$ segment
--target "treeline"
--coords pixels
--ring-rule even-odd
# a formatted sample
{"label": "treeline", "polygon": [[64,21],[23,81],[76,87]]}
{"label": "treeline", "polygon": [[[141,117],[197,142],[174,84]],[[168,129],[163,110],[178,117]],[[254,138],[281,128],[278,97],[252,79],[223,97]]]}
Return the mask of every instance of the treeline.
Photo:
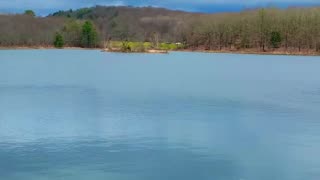
{"label": "treeline", "polygon": [[32,11],[26,11],[26,14],[20,15],[0,15],[0,47],[49,47],[53,46],[60,48],[65,46],[76,47],[83,47],[90,48],[99,47],[98,33],[94,25],[91,21],[85,21],[69,19],[67,18],[57,17],[35,18]]}
{"label": "treeline", "polygon": [[91,20],[96,26],[99,32],[100,40],[116,40],[145,41],[149,42],[156,38],[163,42],[174,42],[179,41],[177,28],[183,23],[188,21],[192,17],[198,16],[200,14],[169,10],[161,8],[143,7],[144,8],[124,7],[113,7],[98,6],[91,8],[85,8],[77,10],[61,11],[49,15],[49,17],[63,17],[71,19],[84,20]]}
{"label": "treeline", "polygon": [[0,47],[25,46],[52,46],[54,38],[54,34],[62,29],[66,21],[66,18],[56,18],[52,17],[42,18],[36,18],[30,15],[0,15]]}
{"label": "treeline", "polygon": [[94,48],[100,47],[101,46],[98,38],[98,32],[94,24],[90,21],[89,21],[67,20],[64,25],[62,29],[58,31],[55,35],[54,42],[54,46],[58,48],[61,48],[65,46],[72,47]]}
{"label": "treeline", "polygon": [[[273,8],[250,10],[237,13],[204,14],[175,11],[159,8],[144,7],[146,8],[96,6],[91,8],[85,8],[77,10],[61,11],[52,14],[45,18],[38,18],[28,15],[0,15],[0,46],[28,45],[49,45],[56,44],[57,40],[62,41],[64,46],[90,47],[104,47],[108,41],[136,41],[151,42],[182,43],[184,48],[198,50],[248,50],[253,49],[261,51],[269,51],[279,49],[285,51],[311,51],[315,52],[320,51],[320,8],[291,8],[284,10]],[[85,25],[90,25],[89,31],[85,32]]]}
{"label": "treeline", "polygon": [[201,47],[208,50],[237,49],[235,50],[255,48],[263,51],[272,50],[280,48],[287,51],[320,51],[320,8],[294,8],[285,10],[281,10],[273,8],[263,9],[247,11],[239,13],[208,15],[204,15],[200,18],[195,18],[181,31],[182,39],[189,48],[197,48]]}

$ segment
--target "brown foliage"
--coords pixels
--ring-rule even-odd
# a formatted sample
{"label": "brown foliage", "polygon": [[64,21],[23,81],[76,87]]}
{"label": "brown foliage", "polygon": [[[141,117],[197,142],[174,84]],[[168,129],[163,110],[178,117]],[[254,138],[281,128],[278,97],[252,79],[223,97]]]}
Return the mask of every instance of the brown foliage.
{"label": "brown foliage", "polygon": [[178,11],[173,11],[160,8],[153,8],[111,7],[97,6],[92,8],[86,8],[74,11],[60,11],[45,18],[35,18],[24,15],[0,15],[0,46],[25,46],[40,45],[44,46],[52,44],[54,35],[57,31],[62,32],[68,46],[79,46],[79,38],[81,23],[85,20],[90,20],[94,22],[99,34],[100,39],[104,41],[99,44],[109,40],[136,41],[152,41],[155,45],[159,42],[179,42],[184,44],[187,48],[207,50],[228,50],[251,49],[259,49],[262,51],[274,50],[274,41],[272,41],[272,34],[276,34],[281,41],[277,42],[277,48],[284,49],[290,51],[320,51],[320,8],[294,8],[283,10],[273,8],[250,10],[237,13],[203,14]]}

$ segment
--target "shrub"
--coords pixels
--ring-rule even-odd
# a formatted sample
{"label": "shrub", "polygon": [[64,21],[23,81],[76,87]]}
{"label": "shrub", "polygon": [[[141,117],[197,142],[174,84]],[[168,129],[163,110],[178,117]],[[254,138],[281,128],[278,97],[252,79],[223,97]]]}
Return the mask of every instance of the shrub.
{"label": "shrub", "polygon": [[282,40],[281,35],[279,32],[273,31],[275,32],[271,32],[271,37],[270,42],[273,48],[279,48]]}
{"label": "shrub", "polygon": [[56,33],[55,39],[54,42],[54,46],[57,48],[63,48],[64,44],[64,40],[62,35],[60,33]]}
{"label": "shrub", "polygon": [[131,52],[131,46],[130,46],[128,41],[124,41],[122,42],[121,51],[124,52]]}

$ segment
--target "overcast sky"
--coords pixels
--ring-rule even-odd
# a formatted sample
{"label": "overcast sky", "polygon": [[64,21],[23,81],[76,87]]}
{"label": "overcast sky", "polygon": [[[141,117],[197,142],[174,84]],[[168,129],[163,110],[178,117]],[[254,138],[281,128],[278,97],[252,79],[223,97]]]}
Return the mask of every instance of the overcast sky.
{"label": "overcast sky", "polygon": [[206,12],[236,11],[238,11],[244,8],[252,8],[264,6],[277,6],[281,7],[294,6],[305,6],[320,5],[320,0],[0,0],[0,12],[5,13],[14,13],[21,12],[26,9],[31,9],[35,10],[39,14],[44,15],[59,10],[74,9],[82,7],[88,7],[96,5],[114,5],[118,6],[122,5],[143,6],[150,6],[163,7],[171,9],[176,9],[189,11]]}

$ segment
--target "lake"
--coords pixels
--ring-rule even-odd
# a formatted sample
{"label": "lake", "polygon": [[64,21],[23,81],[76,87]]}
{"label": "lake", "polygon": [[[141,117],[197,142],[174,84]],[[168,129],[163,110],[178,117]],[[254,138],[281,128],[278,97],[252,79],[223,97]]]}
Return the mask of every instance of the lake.
{"label": "lake", "polygon": [[319,180],[320,173],[320,57],[246,55],[175,52],[168,54],[137,54],[103,53],[97,50],[1,50],[0,55],[0,180],[152,180]]}

